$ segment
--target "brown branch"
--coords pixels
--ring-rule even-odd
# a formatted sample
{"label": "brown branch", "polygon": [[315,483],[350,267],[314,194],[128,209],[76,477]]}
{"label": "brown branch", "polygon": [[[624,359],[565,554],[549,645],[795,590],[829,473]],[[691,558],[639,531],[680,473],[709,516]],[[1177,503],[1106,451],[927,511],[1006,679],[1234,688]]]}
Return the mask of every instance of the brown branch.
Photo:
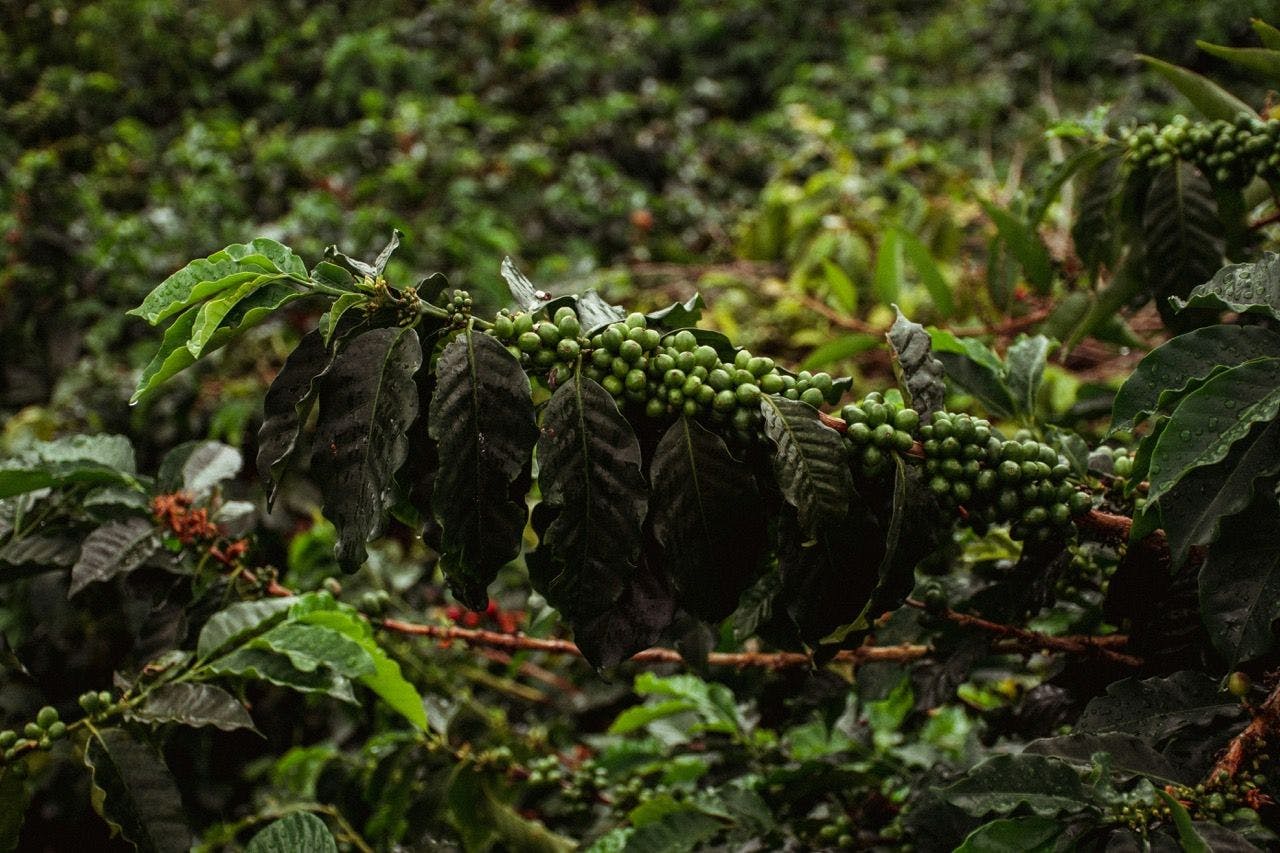
{"label": "brown branch", "polygon": [[1277,210],[1272,213],[1252,223],[1248,227],[1252,230],[1257,230],[1280,221],[1280,210]]}
{"label": "brown branch", "polygon": [[[583,657],[581,650],[568,640],[535,638],[517,634],[508,634],[484,630],[410,623],[394,619],[385,619],[376,624],[384,629],[402,634],[428,637],[445,642],[458,640],[473,645],[512,651],[524,650]],[[713,652],[708,655],[708,663],[713,666],[760,667],[773,670],[814,665],[812,657],[804,653],[790,652],[747,652],[729,653]],[[926,645],[903,645],[893,646],[865,646],[837,652],[834,662],[856,665],[873,662],[910,662],[926,656],[930,650]],[[664,648],[652,648],[638,653],[631,658],[633,662],[684,664],[684,659],[677,650]]]}
{"label": "brown branch", "polygon": [[818,298],[802,294],[798,298],[806,307],[822,316],[833,324],[850,331],[879,336],[884,334],[886,330],[872,325],[855,317],[849,316],[834,309]]}
{"label": "brown branch", "polygon": [[[518,670],[521,674],[545,684],[568,695],[575,696],[581,693],[580,689],[571,681],[528,660],[522,660],[517,665]],[[501,665],[510,666],[515,662],[511,654],[497,649],[489,648],[477,649],[485,658]]]}
{"label": "brown branch", "polygon": [[[1115,647],[1123,647],[1127,642],[1127,638],[1120,635],[1101,637],[1087,635],[1053,636],[1014,626],[994,622],[975,616],[944,608],[937,616],[959,625],[974,628],[1013,642],[1024,650],[1036,650],[1043,649],[1098,657],[1126,666],[1137,667],[1143,664],[1142,658],[1115,651]],[[905,605],[921,609],[927,609],[922,601],[908,598]]]}
{"label": "brown branch", "polygon": [[1226,751],[1216,763],[1206,779],[1206,784],[1217,783],[1225,773],[1227,779],[1233,778],[1258,755],[1264,752],[1280,735],[1280,683],[1277,683],[1265,700],[1256,710],[1250,723],[1230,743]]}

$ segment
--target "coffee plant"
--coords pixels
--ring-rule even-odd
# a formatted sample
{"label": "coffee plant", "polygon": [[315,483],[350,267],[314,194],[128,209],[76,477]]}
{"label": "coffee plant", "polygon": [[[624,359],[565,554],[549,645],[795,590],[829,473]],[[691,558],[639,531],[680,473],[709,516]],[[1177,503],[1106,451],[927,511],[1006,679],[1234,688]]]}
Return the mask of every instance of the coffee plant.
{"label": "coffee plant", "polygon": [[[285,587],[272,567],[251,564],[239,521],[254,508],[223,499],[220,485],[241,466],[238,452],[208,441],[173,450],[154,479],[138,475],[127,441],[106,435],[44,443],[0,468],[6,563],[33,571],[68,566],[70,596],[158,571],[182,577],[191,625],[162,640],[137,631],[138,674],[78,697],[79,717],[46,706],[20,728],[0,733],[14,840],[30,775],[66,742],[90,770],[98,812],[140,849],[185,849],[192,837],[169,771],[151,744],[171,724],[255,730],[255,721],[231,689],[262,682],[351,704],[360,685],[409,725],[421,773],[448,772],[452,820],[466,847],[556,848],[566,842],[516,812],[498,784],[517,784],[542,821],[566,826],[630,808],[629,826],[604,825],[599,849],[669,849],[681,832],[701,842],[763,835],[819,847],[914,845],[917,849],[1181,844],[1184,849],[1249,849],[1272,843],[1269,744],[1280,716],[1280,688],[1258,702],[1276,651],[1280,446],[1273,441],[1280,404],[1280,257],[1223,268],[1177,308],[1225,311],[1254,322],[1207,326],[1174,338],[1148,355],[1115,397],[1113,434],[1155,424],[1136,444],[1089,449],[1077,435],[1037,422],[1034,405],[1050,345],[1043,337],[1021,338],[1000,358],[900,317],[886,337],[901,386],[841,405],[850,381],[785,369],[700,326],[700,297],[647,313],[628,312],[592,292],[558,295],[538,289],[507,260],[501,267],[514,304],[487,320],[437,273],[412,286],[385,277],[399,234],[371,264],[332,249],[310,270],[287,246],[262,238],[192,262],[159,285],[133,313],[166,328],[159,351],[140,376],[135,400],[296,299],[318,301],[324,313],[287,358],[266,395],[256,463],[272,502],[301,475],[316,483],[332,531],[333,565],[353,574],[369,560],[368,541],[390,522],[405,525],[436,552],[466,628],[418,626],[385,616],[392,596],[371,590],[347,604],[338,577],[305,594]],[[681,647],[670,659],[703,668],[729,658],[706,640],[728,616],[738,638],[779,648],[759,661],[860,666],[860,701],[846,707],[847,723],[817,730],[826,762],[855,746],[857,719],[871,725],[886,798],[881,815],[857,817],[840,804],[850,766],[796,800],[786,792],[799,731],[779,737],[741,715],[728,688],[689,676],[640,676],[634,690],[659,699],[616,717],[613,737],[680,724],[678,741],[719,732],[727,776],[703,790],[676,776],[631,776],[611,759],[566,762],[518,740],[472,753],[440,738],[385,638],[397,632],[552,650],[558,642],[522,638],[488,596],[502,568],[523,554],[530,531],[538,545],[524,555],[530,583],[572,631],[574,651],[605,672],[666,639]],[[1023,750],[950,770],[941,753],[917,768],[891,745],[919,702],[955,689],[997,642],[1081,659],[1058,670],[1062,694],[1041,694],[1066,730],[1010,719],[1039,733]],[[317,803],[224,826],[225,840],[275,816],[249,846],[303,842],[365,844],[340,810]],[[1047,633],[1020,626],[1047,607],[1070,626],[1098,606],[1128,635]],[[994,416],[1025,424],[1008,435],[986,418],[945,409],[947,362]],[[972,578],[953,567],[959,541],[985,542],[999,558]],[[479,627],[502,615],[502,633]],[[657,745],[635,752],[659,763]]]}

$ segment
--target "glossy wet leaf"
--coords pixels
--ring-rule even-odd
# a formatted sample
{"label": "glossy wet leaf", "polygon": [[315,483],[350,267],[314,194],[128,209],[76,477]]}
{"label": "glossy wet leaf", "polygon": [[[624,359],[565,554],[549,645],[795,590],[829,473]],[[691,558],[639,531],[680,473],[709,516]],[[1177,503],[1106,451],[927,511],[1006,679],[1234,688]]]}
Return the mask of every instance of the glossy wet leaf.
{"label": "glossy wet leaf", "polygon": [[1064,762],[1038,755],[1024,753],[1019,755],[998,755],[985,760],[958,781],[940,790],[940,794],[948,802],[973,816],[992,814],[1008,814],[1019,808],[1026,808],[1038,816],[1051,817],[1079,812],[1090,807],[1090,796],[1084,787],[1076,770]]}
{"label": "glossy wet leaf", "polygon": [[945,371],[942,362],[933,356],[930,336],[921,325],[911,322],[895,307],[897,318],[886,336],[893,354],[895,374],[898,378],[908,405],[920,413],[922,419],[943,407],[946,391],[944,381]]}
{"label": "glossy wet leaf", "polygon": [[1175,303],[1179,309],[1204,307],[1241,313],[1257,314],[1274,319],[1280,319],[1280,254],[1265,252],[1257,262],[1232,264],[1219,269],[1192,290],[1186,300]]}
{"label": "glossy wet leaf", "polygon": [[242,728],[256,731],[253,721],[244,706],[228,692],[214,685],[178,682],[160,685],[149,691],[143,701],[128,713],[129,719],[147,723],[174,723],[194,727],[212,726],[226,732]]}
{"label": "glossy wet leaf", "polygon": [[295,812],[270,823],[253,836],[246,848],[246,853],[298,853],[303,850],[309,853],[337,853],[337,845],[323,820],[315,815],[303,812]]}
{"label": "glossy wet leaf", "polygon": [[1272,494],[1258,495],[1248,510],[1223,522],[1221,534],[1210,548],[1199,578],[1200,601],[1203,618],[1213,644],[1231,666],[1263,656],[1275,648],[1276,635],[1272,625],[1280,615],[1280,542],[1277,537],[1280,526],[1280,507]]}
{"label": "glossy wet leaf", "polygon": [[90,533],[85,539],[76,562],[72,567],[68,596],[74,596],[91,583],[107,581],[135,570],[160,548],[160,541],[153,522],[147,517],[133,517],[106,523]]}
{"label": "glossy wet leaf", "polygon": [[804,403],[766,394],[759,405],[764,419],[764,432],[774,445],[772,464],[775,479],[785,500],[796,509],[801,530],[806,537],[812,539],[821,525],[843,518],[847,512],[853,492],[853,484],[841,435],[820,421],[817,410]]}

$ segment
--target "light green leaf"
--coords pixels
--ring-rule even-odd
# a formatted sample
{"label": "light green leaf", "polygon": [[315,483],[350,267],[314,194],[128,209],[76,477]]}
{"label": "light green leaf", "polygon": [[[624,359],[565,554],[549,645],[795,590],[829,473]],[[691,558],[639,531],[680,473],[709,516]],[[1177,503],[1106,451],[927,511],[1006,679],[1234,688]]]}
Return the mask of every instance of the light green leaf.
{"label": "light green leaf", "polygon": [[296,669],[289,658],[261,648],[241,648],[229,654],[214,659],[206,664],[211,672],[217,675],[227,675],[259,680],[304,693],[317,693],[329,696],[351,704],[357,704],[350,681],[327,667],[322,667],[307,671]]}
{"label": "light green leaf", "polygon": [[933,355],[944,364],[946,377],[969,393],[975,396],[990,415],[1001,418],[1012,417],[1016,408],[1011,394],[1005,382],[1005,368],[999,357],[975,337],[958,338],[947,330],[930,327],[928,331],[931,341]]}
{"label": "light green leaf", "polygon": [[857,288],[848,274],[835,263],[828,258],[822,258],[821,261],[824,273],[824,278],[831,293],[844,311],[850,314],[856,312],[858,301]]}
{"label": "light green leaf", "polygon": [[954,853],[1048,853],[1055,849],[1054,842],[1064,829],[1062,822],[1045,817],[1033,816],[998,819],[979,827],[967,836]]}
{"label": "light green leaf", "polygon": [[1253,109],[1247,104],[1202,75],[1147,55],[1138,54],[1138,58],[1168,82],[1194,105],[1206,119],[1232,120],[1241,113],[1255,114]]}
{"label": "light green leaf", "polygon": [[1046,293],[1052,282],[1053,274],[1052,260],[1038,234],[1030,227],[1013,214],[988,201],[980,199],[980,204],[995,224],[999,235],[1021,267],[1025,278],[1037,293]]}
{"label": "light green leaf", "polygon": [[242,644],[254,636],[267,630],[284,619],[289,610],[299,599],[292,597],[279,597],[236,603],[210,617],[201,631],[197,643],[197,657],[202,660]]}
{"label": "light green leaf", "polygon": [[932,254],[926,245],[915,236],[905,231],[899,231],[904,255],[916,272],[929,295],[934,306],[943,318],[948,318],[954,315],[955,307],[950,287],[943,276]]}
{"label": "light green leaf", "polygon": [[891,229],[883,234],[877,253],[874,277],[874,285],[877,296],[881,302],[886,304],[898,301],[903,282],[903,247],[899,230]]}
{"label": "light green leaf", "polygon": [[359,644],[343,634],[325,627],[301,622],[287,621],[248,641],[248,648],[265,649],[288,658],[293,667],[302,672],[311,673],[323,666],[347,678],[356,678],[375,673],[375,667],[371,657]]}
{"label": "light green leaf", "polygon": [[801,365],[802,370],[816,371],[835,363],[845,360],[874,348],[880,343],[876,336],[864,333],[854,333],[833,339],[813,350]]}
{"label": "light green leaf", "polygon": [[1034,418],[1036,410],[1036,401],[1042,379],[1047,356],[1052,346],[1051,342],[1041,334],[1031,337],[1021,336],[1011,345],[1006,353],[1006,383],[1018,412],[1028,419]]}
{"label": "light green leaf", "polygon": [[1280,83],[1280,50],[1252,47],[1233,47],[1212,44],[1202,40],[1197,40],[1197,46],[1208,53],[1233,64],[1260,74],[1272,84]]}

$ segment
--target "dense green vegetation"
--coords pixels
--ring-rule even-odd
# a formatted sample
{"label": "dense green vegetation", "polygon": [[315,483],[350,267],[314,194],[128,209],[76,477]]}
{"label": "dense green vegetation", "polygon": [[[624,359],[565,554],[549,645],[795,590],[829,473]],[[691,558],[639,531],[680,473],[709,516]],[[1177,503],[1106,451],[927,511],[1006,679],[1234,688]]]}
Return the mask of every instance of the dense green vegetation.
{"label": "dense green vegetation", "polygon": [[104,0],[74,7],[40,1],[0,11],[0,338],[0,849],[690,850],[694,849],[1269,850],[1280,833],[1272,745],[1280,733],[1280,598],[1280,133],[1280,31],[1256,19],[1268,3],[747,2],[399,4],[179,4]]}

